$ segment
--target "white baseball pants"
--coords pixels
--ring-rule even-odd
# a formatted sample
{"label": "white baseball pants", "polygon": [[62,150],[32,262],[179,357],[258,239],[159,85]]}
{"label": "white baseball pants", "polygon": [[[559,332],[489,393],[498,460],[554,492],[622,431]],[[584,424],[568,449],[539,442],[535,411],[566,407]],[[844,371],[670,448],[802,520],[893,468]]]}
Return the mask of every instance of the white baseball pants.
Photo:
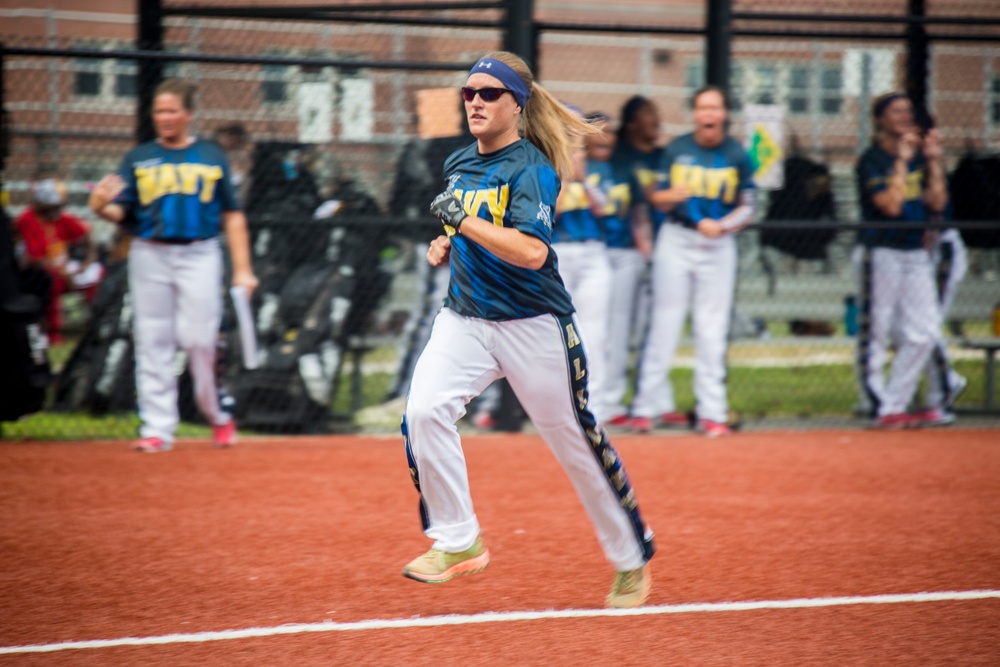
{"label": "white baseball pants", "polygon": [[930,408],[940,407],[944,405],[946,396],[966,380],[951,367],[947,351],[947,341],[943,332],[943,327],[959,286],[968,269],[967,250],[961,237],[959,230],[953,228],[943,231],[933,251],[932,259],[935,269],[935,277],[941,322],[938,338],[925,370],[927,381],[926,393],[924,399],[925,405]]}
{"label": "white baseball pants", "polygon": [[628,372],[631,343],[638,318],[639,296],[639,285],[647,263],[638,250],[630,248],[608,248],[607,253],[611,268],[611,295],[607,321],[607,361],[604,403],[611,417],[624,413],[623,401],[628,389]]}
{"label": "white baseball pants", "polygon": [[735,286],[737,250],[734,236],[727,235],[716,239],[706,238],[693,229],[667,223],[660,228],[655,245],[652,268],[652,304],[651,323],[639,370],[638,390],[632,405],[632,416],[651,417],[677,410],[669,375],[690,303],[696,356],[694,374],[694,387],[697,417],[721,423],[728,422],[728,404],[725,384],[727,339]]}
{"label": "white baseball pants", "polygon": [[197,405],[210,425],[223,425],[231,418],[220,409],[216,386],[214,366],[221,314],[222,255],[218,238],[184,245],[163,244],[136,238],[132,241],[129,256],[128,273],[134,311],[134,335],[136,346],[136,374],[141,437],[159,437],[169,444],[173,441],[179,420],[176,357],[178,347],[185,350],[193,380]]}
{"label": "white baseball pants", "polygon": [[[858,361],[858,377],[863,393],[879,416],[904,413],[914,395],[922,372],[941,333],[941,322],[933,276],[933,267],[929,253],[923,249],[905,250],[881,247],[868,248],[858,247],[853,255],[859,269],[860,319]],[[891,336],[896,338],[896,351],[887,382],[884,373]]]}
{"label": "white baseball pants", "polygon": [[407,400],[404,428],[412,474],[420,492],[425,534],[434,540],[433,548],[455,553],[471,547],[481,529],[474,511],[464,453],[455,423],[465,414],[467,403],[495,380],[506,377],[524,409],[570,479],[591,520],[607,559],[619,570],[638,569],[652,554],[652,534],[642,525],[629,480],[615,450],[600,431],[586,407],[578,405],[575,387],[582,395],[586,388],[585,379],[573,376],[578,364],[585,370],[587,361],[580,357],[581,345],[567,350],[566,333],[556,316],[544,315],[528,319],[497,322],[464,317],[444,307],[435,320],[431,338],[418,361]]}

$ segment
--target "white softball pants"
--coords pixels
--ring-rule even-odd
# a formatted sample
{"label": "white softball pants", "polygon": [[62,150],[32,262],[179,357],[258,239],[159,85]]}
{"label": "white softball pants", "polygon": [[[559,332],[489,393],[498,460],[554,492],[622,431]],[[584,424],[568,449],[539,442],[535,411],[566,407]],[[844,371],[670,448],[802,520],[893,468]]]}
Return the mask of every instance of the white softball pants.
{"label": "white softball pants", "polygon": [[136,238],[132,241],[129,255],[128,274],[134,312],[134,335],[136,347],[138,405],[141,437],[158,437],[169,443],[173,441],[179,419],[176,356],[178,347],[185,350],[194,385],[196,403],[210,425],[223,425],[231,418],[220,409],[216,386],[214,366],[221,314],[222,258],[219,239],[211,239],[184,245],[161,244]]}
{"label": "white softball pants", "polygon": [[638,318],[639,286],[647,263],[638,250],[630,248],[608,248],[607,253],[611,268],[611,295],[607,321],[607,359],[604,403],[611,417],[624,413],[623,401],[628,389],[628,373],[630,348]]}
{"label": "white softball pants", "polygon": [[967,251],[958,229],[949,229],[942,232],[931,257],[935,268],[935,276],[941,321],[938,338],[926,367],[927,388],[924,400],[926,406],[931,408],[943,406],[948,393],[964,381],[963,377],[951,367],[947,352],[947,341],[943,332],[943,326],[954,300],[956,292],[968,269]]}
{"label": "white softball pants", "polygon": [[694,374],[694,387],[697,417],[725,424],[728,419],[728,404],[725,384],[727,339],[735,286],[737,250],[734,236],[729,235],[714,239],[707,238],[690,228],[667,223],[660,228],[654,248],[652,271],[652,304],[651,323],[639,370],[638,390],[632,406],[632,416],[649,417],[677,410],[669,375],[690,303],[692,312],[692,324],[696,354]]}
{"label": "white softball pants", "polygon": [[587,355],[588,370],[589,408],[600,423],[610,418],[606,405],[607,359],[607,327],[611,290],[611,269],[606,247],[600,240],[569,243],[556,243],[551,246],[558,259],[558,269],[576,310],[575,318],[579,325],[579,333],[583,340]]}
{"label": "white softball pants", "polygon": [[505,376],[524,409],[570,479],[591,520],[607,559],[620,571],[638,568],[652,555],[652,534],[641,523],[630,482],[617,454],[584,405],[578,405],[576,391],[585,396],[586,379],[574,374],[578,365],[586,370],[586,358],[569,359],[582,353],[579,343],[569,350],[560,320],[551,315],[501,322],[464,317],[444,307],[435,320],[431,338],[418,361],[407,400],[404,428],[411,471],[421,496],[425,534],[434,540],[433,548],[456,553],[471,547],[481,529],[474,511],[464,453],[455,424],[465,413],[467,403],[495,380]]}
{"label": "white softball pants", "polygon": [[[933,266],[929,253],[923,249],[905,250],[881,247],[870,248],[857,247],[853,255],[859,270],[860,319],[858,361],[858,378],[869,405],[875,408],[878,416],[904,413],[915,393],[920,376],[941,334],[941,321],[933,275]],[[891,336],[896,339],[896,351],[887,382],[884,373]]]}

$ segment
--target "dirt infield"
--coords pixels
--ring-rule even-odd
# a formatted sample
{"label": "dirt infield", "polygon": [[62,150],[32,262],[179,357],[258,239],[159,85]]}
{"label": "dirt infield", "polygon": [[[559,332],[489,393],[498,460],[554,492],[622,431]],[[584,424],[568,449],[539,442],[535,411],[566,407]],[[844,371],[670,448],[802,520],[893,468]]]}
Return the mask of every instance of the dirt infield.
{"label": "dirt infield", "polygon": [[1000,430],[951,429],[888,433],[863,431],[747,432],[717,442],[692,436],[614,438],[633,477],[644,516],[656,532],[658,552],[652,563],[655,585],[650,605],[639,614],[601,609],[613,576],[568,481],[539,438],[527,434],[465,437],[474,500],[494,561],[484,573],[438,586],[421,585],[399,576],[403,564],[426,549],[400,439],[345,437],[249,440],[230,451],[213,450],[206,441],[182,441],[173,453],[134,455],[123,442],[0,443],[0,667],[8,665],[617,665],[1000,665]]}

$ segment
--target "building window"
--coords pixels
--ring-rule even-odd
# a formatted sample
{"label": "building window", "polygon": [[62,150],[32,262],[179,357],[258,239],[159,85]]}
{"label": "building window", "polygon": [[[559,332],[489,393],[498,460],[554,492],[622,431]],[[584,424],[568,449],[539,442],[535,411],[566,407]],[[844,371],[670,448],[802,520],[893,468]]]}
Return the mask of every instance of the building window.
{"label": "building window", "polygon": [[842,75],[842,71],[840,67],[824,67],[821,71],[821,109],[822,113],[830,115],[836,115],[841,113],[843,100],[842,90],[843,86]]}
{"label": "building window", "polygon": [[[138,64],[135,60],[112,58],[80,58],[75,61],[74,72],[73,92],[76,97],[85,98],[101,98],[107,100],[134,100],[138,92]],[[180,76],[182,66],[177,62],[168,62],[162,65],[161,76],[165,78]],[[82,43],[78,45],[82,49],[96,50],[100,49],[109,50],[115,48],[130,48],[126,45],[115,43]]]}
{"label": "building window", "polygon": [[793,114],[803,114],[809,112],[809,105],[810,72],[807,67],[795,66],[789,71],[787,104],[789,112]]}
{"label": "building window", "polygon": [[261,89],[263,101],[267,103],[284,103],[289,100],[287,80],[289,76],[291,68],[288,66],[266,64],[262,65],[263,81]]}

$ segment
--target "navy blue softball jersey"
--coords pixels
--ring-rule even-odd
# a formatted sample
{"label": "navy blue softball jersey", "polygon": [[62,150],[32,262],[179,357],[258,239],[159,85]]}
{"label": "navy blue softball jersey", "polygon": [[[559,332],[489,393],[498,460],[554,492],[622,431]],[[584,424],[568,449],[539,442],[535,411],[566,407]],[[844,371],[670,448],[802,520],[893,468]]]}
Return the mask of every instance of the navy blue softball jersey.
{"label": "navy blue softball jersey", "polygon": [[699,147],[692,132],[676,138],[664,149],[660,171],[666,176],[657,189],[666,189],[674,185],[686,184],[692,190],[689,199],[676,205],[670,215],[670,221],[693,228],[703,219],[720,220],[739,205],[739,191],[756,188],[752,177],[754,170],[745,147],[729,136],[716,148]]}
{"label": "navy blue softball jersey", "polygon": [[[493,153],[479,155],[476,143],[452,154],[445,162],[444,173],[449,185],[462,199],[465,212],[503,227],[511,227],[540,239],[551,247],[552,220],[561,182],[552,164],[529,140],[522,139]],[[451,275],[446,307],[465,316],[497,321],[529,318],[548,313],[559,316],[574,313],[572,302],[559,275],[555,253],[550,248],[544,265],[538,270],[517,267],[499,258],[476,243],[456,234],[451,237],[450,269]]]}
{"label": "navy blue softball jersey", "polygon": [[154,141],[141,144],[126,154],[119,168],[119,174],[125,180],[126,188],[115,201],[135,211],[137,219],[132,233],[142,238],[153,239],[195,240],[217,237],[220,232],[222,212],[241,209],[230,180],[228,162],[222,149],[215,143],[199,139],[183,149],[168,149]]}
{"label": "navy blue softball jersey", "polygon": [[621,162],[616,163],[611,161],[605,162],[590,160],[588,164],[588,180],[607,194],[609,200],[601,222],[605,243],[610,248],[634,248],[635,244],[630,215],[633,205],[642,201],[644,196],[635,171]]}
{"label": "navy blue softball jersey", "polygon": [[[881,212],[873,203],[874,195],[887,189],[888,181],[894,170],[895,157],[877,145],[872,145],[861,155],[856,168],[856,174],[863,221],[893,221],[922,222],[928,220],[928,211],[923,199],[926,182],[926,160],[919,153],[908,165],[908,171],[905,182],[903,208],[900,216],[890,217]],[[890,230],[865,229],[858,232],[858,243],[872,247],[887,247],[906,250],[922,248],[924,229],[913,229]]]}
{"label": "navy blue softball jersey", "polygon": [[[639,188],[637,192],[639,196],[633,200],[634,204],[646,204],[645,193],[646,189],[654,187],[663,179],[664,175],[661,170],[661,164],[664,148],[656,148],[649,152],[642,152],[627,144],[619,143],[615,148],[610,161],[614,173],[621,174],[631,172],[637,183]],[[649,206],[651,220],[655,229],[659,228],[666,218],[666,214],[652,206]]]}

